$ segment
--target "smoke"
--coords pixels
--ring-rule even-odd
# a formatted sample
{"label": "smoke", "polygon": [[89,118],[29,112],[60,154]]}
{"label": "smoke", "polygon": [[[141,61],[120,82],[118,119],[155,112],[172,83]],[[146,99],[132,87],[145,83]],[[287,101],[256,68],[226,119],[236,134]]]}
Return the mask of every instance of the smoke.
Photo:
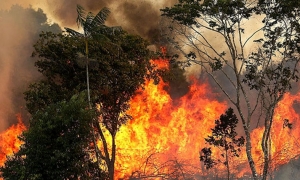
{"label": "smoke", "polygon": [[56,25],[51,26],[47,24],[47,18],[40,8],[37,12],[31,8],[24,8],[18,5],[14,5],[8,10],[4,10],[0,11],[0,23],[2,28],[0,30],[0,77],[1,81],[0,92],[0,131],[2,131],[17,121],[15,115],[20,112],[25,116],[23,93],[29,84],[31,82],[40,76],[34,66],[34,60],[30,57],[33,50],[33,44],[37,39],[40,32],[48,30],[59,31],[59,27]]}
{"label": "smoke", "polygon": [[275,180],[292,179],[298,179],[300,175],[300,159],[292,159],[288,164],[281,166],[277,172],[275,172],[274,179]]}
{"label": "smoke", "polygon": [[77,4],[83,6],[86,11],[90,11],[96,13],[104,7],[108,7],[111,11],[110,15],[107,22],[107,25],[114,26],[121,26],[130,33],[137,34],[152,41],[157,40],[158,35],[160,30],[159,23],[161,18],[161,14],[160,9],[161,9],[167,6],[170,6],[176,2],[176,0],[164,0],[160,1],[146,0],[104,0],[100,1],[88,0],[76,0],[72,1],[66,0],[55,0],[53,1],[47,1],[44,8],[47,13],[51,18],[57,22],[63,27],[69,27],[76,28],[76,19],[77,15],[76,8]]}

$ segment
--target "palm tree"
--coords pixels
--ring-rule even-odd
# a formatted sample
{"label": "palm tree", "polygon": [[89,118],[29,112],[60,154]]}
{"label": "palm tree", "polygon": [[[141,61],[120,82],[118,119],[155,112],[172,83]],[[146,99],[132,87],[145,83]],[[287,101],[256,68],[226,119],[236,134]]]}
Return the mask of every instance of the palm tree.
{"label": "palm tree", "polygon": [[83,34],[69,28],[65,28],[67,32],[74,36],[79,37],[83,37],[85,42],[85,46],[86,66],[86,73],[87,87],[88,99],[89,107],[91,108],[90,94],[89,81],[89,71],[88,44],[88,38],[91,37],[92,33],[102,28],[108,29],[108,27],[104,25],[105,22],[110,12],[108,8],[105,7],[102,9],[95,15],[91,12],[86,12],[82,6],[78,5],[77,6],[77,14],[78,12],[77,23],[78,27],[82,27],[83,29]]}
{"label": "palm tree", "polygon": [[[121,27],[108,27],[104,24],[107,18],[110,13],[109,9],[105,7],[102,9],[95,15],[91,12],[86,12],[82,6],[77,5],[77,11],[78,15],[77,20],[77,25],[83,29],[83,33],[81,33],[69,28],[65,28],[66,32],[67,32],[71,35],[79,38],[83,38],[85,45],[86,74],[87,88],[88,100],[89,108],[92,108],[90,97],[89,78],[89,60],[90,62],[89,56],[88,39],[97,36],[98,40],[100,36],[101,41],[109,42],[109,38],[108,38],[102,33],[104,32],[107,34],[114,34],[114,32],[121,31]],[[101,140],[102,140],[104,146],[105,156],[103,156],[96,145],[97,144],[96,135],[93,129],[94,137],[94,141],[97,161],[100,165],[100,157],[104,159],[107,165],[110,179],[113,180],[114,176],[114,158],[110,159],[109,157],[107,143],[101,128],[98,122],[95,122],[98,132],[99,130]]]}

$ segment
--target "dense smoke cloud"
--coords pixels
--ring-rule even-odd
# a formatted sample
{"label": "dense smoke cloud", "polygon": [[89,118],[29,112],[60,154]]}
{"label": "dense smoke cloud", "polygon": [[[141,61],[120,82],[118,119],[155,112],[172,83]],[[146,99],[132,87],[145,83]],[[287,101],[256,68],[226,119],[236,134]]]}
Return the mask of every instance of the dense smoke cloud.
{"label": "dense smoke cloud", "polygon": [[30,8],[25,9],[18,5],[14,5],[8,10],[4,10],[0,11],[0,22],[1,26],[0,33],[0,77],[1,81],[0,92],[0,131],[4,130],[9,126],[16,121],[15,114],[25,112],[24,107],[23,93],[30,82],[31,82],[39,76],[37,71],[34,67],[34,60],[30,57],[33,50],[33,44],[37,39],[40,32],[48,30],[59,31],[58,25],[53,25],[51,26],[47,24],[47,18],[40,8],[36,11]]}
{"label": "dense smoke cloud", "polygon": [[159,34],[161,15],[160,9],[161,9],[167,6],[171,6],[178,1],[176,0],[163,0],[159,1],[147,0],[103,0],[99,1],[91,0],[55,0],[49,1],[27,0],[11,0],[13,1],[0,2],[0,9],[8,9],[14,4],[19,4],[24,7],[32,6],[34,9],[41,8],[53,22],[58,23],[62,27],[70,27],[76,29],[76,19],[77,15],[76,8],[77,4],[79,4],[85,8],[85,10],[90,11],[95,13],[104,7],[108,7],[111,11],[111,13],[107,22],[107,25],[118,26],[122,26],[126,30],[132,33],[140,35],[152,41],[156,41]]}
{"label": "dense smoke cloud", "polygon": [[73,26],[74,28],[77,15],[76,9],[76,5],[79,4],[84,7],[87,11],[98,12],[101,8],[106,7],[110,8],[111,12],[107,24],[112,25],[122,26],[126,30],[132,33],[140,35],[152,41],[156,41],[159,33],[159,23],[161,18],[161,14],[160,9],[167,6],[171,6],[177,0],[164,0],[160,1],[146,0],[104,0],[100,1],[88,0],[77,0],[73,1],[65,0],[56,0],[52,1],[47,1],[47,8],[50,15],[55,19],[59,21],[60,25],[66,27]]}

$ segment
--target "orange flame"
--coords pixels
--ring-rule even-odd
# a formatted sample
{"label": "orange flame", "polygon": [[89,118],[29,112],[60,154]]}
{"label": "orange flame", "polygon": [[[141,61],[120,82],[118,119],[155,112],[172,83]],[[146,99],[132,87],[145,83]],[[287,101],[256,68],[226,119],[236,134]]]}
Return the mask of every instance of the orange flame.
{"label": "orange flame", "polygon": [[[122,127],[116,138],[117,146],[116,179],[127,179],[131,176],[138,177],[159,177],[170,172],[171,166],[166,165],[169,161],[180,162],[194,168],[192,174],[197,174],[206,175],[210,173],[201,166],[199,159],[199,152],[203,147],[207,147],[204,138],[211,134],[211,130],[214,126],[214,120],[218,118],[228,108],[226,102],[219,102],[215,100],[217,95],[211,93],[208,83],[198,81],[192,78],[192,82],[189,88],[189,92],[178,100],[173,100],[164,89],[167,84],[163,82],[156,86],[152,82],[148,82],[144,90],[139,92],[132,100],[130,104],[131,108],[128,113],[134,117],[128,124]],[[298,158],[300,154],[300,135],[299,116],[293,107],[295,102],[300,103],[300,93],[293,95],[287,93],[276,109],[271,136],[271,143],[272,145],[270,166],[272,171],[284,164],[288,163],[291,159]],[[256,128],[251,134],[254,160],[258,171],[261,175],[263,166],[263,156],[261,148],[261,140],[263,132],[263,128]],[[231,159],[231,171],[236,177],[251,176],[250,170],[245,152],[245,148],[243,148],[240,157]],[[217,174],[222,176],[226,175],[225,166],[221,164],[216,167],[218,169]],[[284,119],[288,119],[293,125],[292,129],[283,127]],[[220,159],[221,153],[216,148],[212,150],[218,160]],[[185,170],[191,172],[191,170]]]}
{"label": "orange flame", "polygon": [[199,151],[205,144],[204,138],[209,134],[210,130],[214,125],[214,120],[218,118],[226,109],[226,103],[216,101],[214,95],[207,96],[211,90],[206,83],[201,84],[196,79],[192,79],[192,84],[188,93],[184,96],[177,100],[172,100],[168,93],[163,89],[167,85],[161,81],[159,85],[154,85],[153,82],[148,82],[144,90],[138,93],[131,101],[129,113],[134,117],[126,126],[121,127],[116,139],[118,150],[118,157],[116,165],[119,171],[116,178],[128,178],[129,173],[143,171],[144,174],[161,175],[167,170],[163,168],[161,171],[151,172],[152,167],[148,167],[144,163],[146,159],[155,154],[160,153],[158,165],[178,157],[180,160],[189,161],[191,165],[200,167],[199,156]]}
{"label": "orange flame", "polygon": [[153,64],[155,64],[157,70],[158,69],[169,69],[169,61],[166,57],[167,55],[167,51],[165,47],[160,47],[161,53],[162,56],[160,57],[157,58],[159,59],[153,59],[149,61]]}
{"label": "orange flame", "polygon": [[17,115],[18,123],[18,124],[12,126],[8,129],[0,134],[0,166],[3,166],[6,160],[6,156],[8,155],[12,155],[13,153],[18,151],[22,143],[18,138],[18,137],[26,128],[22,121],[21,115],[19,114]]}

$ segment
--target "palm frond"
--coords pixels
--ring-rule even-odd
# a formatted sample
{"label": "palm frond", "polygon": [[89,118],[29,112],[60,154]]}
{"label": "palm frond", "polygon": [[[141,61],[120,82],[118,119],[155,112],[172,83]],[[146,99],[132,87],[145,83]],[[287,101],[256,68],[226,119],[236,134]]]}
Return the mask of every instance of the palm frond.
{"label": "palm frond", "polygon": [[66,32],[70,34],[72,36],[80,37],[84,35],[72,29],[68,28],[65,27]]}
{"label": "palm frond", "polygon": [[112,35],[116,34],[115,33],[123,31],[123,30],[121,26],[112,26],[114,27],[110,27]]}
{"label": "palm frond", "polygon": [[93,32],[92,35],[93,39],[97,40],[99,43],[102,43],[111,41],[107,36],[102,33]]}
{"label": "palm frond", "polygon": [[77,23],[78,27],[84,27],[84,26],[86,19],[86,12],[82,6],[78,5],[77,6],[77,15],[78,13],[77,19]]}
{"label": "palm frond", "polygon": [[87,16],[86,17],[86,23],[91,24],[92,23],[95,16],[94,15],[92,12],[88,12]]}
{"label": "palm frond", "polygon": [[110,10],[106,7],[103,8],[98,12],[94,18],[92,23],[96,26],[104,25],[105,22],[107,18],[110,13]]}
{"label": "palm frond", "polygon": [[93,24],[93,20],[95,16],[94,16],[92,12],[89,12],[86,17],[86,20],[83,28],[84,28],[85,33],[89,34],[94,28],[95,25]]}
{"label": "palm frond", "polygon": [[96,32],[103,34],[110,35],[115,35],[115,33],[118,33],[124,30],[120,27],[122,26],[116,26],[110,27],[103,25],[100,26],[98,26],[96,30]]}

